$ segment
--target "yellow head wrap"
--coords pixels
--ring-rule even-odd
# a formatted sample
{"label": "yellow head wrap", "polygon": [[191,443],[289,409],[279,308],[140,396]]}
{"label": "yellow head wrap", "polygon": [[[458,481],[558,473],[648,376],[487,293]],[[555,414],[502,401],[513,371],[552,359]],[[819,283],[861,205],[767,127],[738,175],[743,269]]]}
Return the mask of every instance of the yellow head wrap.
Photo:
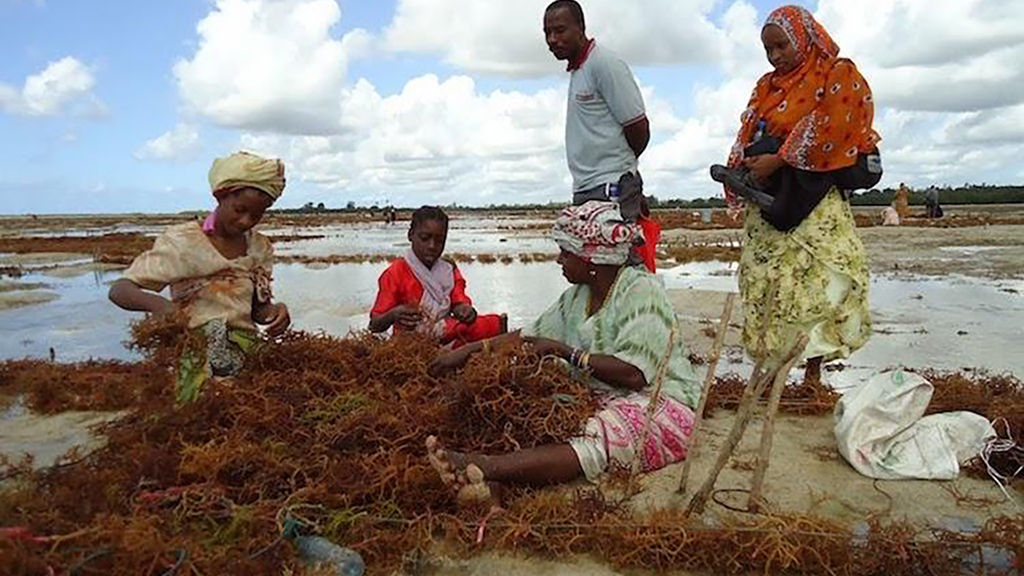
{"label": "yellow head wrap", "polygon": [[284,165],[280,159],[268,159],[246,152],[238,152],[227,157],[219,158],[214,161],[209,173],[209,181],[212,192],[216,196],[221,192],[239,188],[248,187],[257,189],[267,194],[275,201],[282,195],[286,183]]}

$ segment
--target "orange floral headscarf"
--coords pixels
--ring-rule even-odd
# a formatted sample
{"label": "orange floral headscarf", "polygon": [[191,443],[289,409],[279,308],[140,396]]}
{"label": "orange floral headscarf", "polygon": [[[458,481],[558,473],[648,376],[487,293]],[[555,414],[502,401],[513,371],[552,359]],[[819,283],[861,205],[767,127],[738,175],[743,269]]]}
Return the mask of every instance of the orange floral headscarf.
{"label": "orange floral headscarf", "polygon": [[[744,158],[743,149],[751,143],[761,120],[765,121],[765,134],[781,138],[784,142],[778,153],[787,164],[801,170],[827,172],[856,164],[858,154],[871,152],[881,139],[872,127],[874,111],[872,94],[869,86],[851,60],[838,58],[839,47],[824,28],[806,9],[794,6],[785,6],[772,11],[764,26],[777,25],[801,55],[801,64],[795,69],[783,75],[771,72],[762,76],[755,87],[747,107],[741,116],[741,127],[730,153],[728,166],[738,167]],[[739,203],[734,194],[726,187],[726,197],[730,204]]]}

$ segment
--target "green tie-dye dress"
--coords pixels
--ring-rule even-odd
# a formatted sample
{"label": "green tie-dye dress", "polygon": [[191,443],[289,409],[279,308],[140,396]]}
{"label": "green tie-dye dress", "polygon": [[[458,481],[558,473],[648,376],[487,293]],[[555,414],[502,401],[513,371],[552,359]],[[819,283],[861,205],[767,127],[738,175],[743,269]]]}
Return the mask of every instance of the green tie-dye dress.
{"label": "green tie-dye dress", "polygon": [[[524,330],[525,334],[553,339],[574,347],[586,349],[592,354],[611,355],[642,370],[649,388],[653,385],[662,358],[666,355],[671,333],[675,330],[676,335],[670,354],[665,378],[662,384],[662,394],[693,408],[698,404],[701,387],[699,379],[690,363],[678,329],[676,316],[660,279],[654,275],[634,267],[623,267],[603,305],[597,312],[588,317],[590,290],[587,285],[575,285],[566,290],[556,302]],[[595,378],[591,378],[590,385],[595,391],[624,396],[630,392],[615,388]]]}

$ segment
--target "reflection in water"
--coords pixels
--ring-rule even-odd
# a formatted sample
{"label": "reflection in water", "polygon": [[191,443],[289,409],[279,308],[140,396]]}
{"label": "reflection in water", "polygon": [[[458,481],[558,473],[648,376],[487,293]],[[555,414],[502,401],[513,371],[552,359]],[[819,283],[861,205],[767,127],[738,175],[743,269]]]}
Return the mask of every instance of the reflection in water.
{"label": "reflection in water", "polygon": [[[1017,372],[1024,363],[1024,347],[1010,344],[1024,340],[1024,298],[1016,285],[959,277],[947,279],[903,279],[875,276],[869,292],[877,334],[846,363],[852,368],[836,376],[835,385],[850,385],[875,370],[897,365],[953,370],[977,366],[996,372]],[[129,321],[138,315],[115,308],[106,299],[107,284],[116,274],[87,274],[73,278],[44,278],[61,297],[52,303],[0,312],[0,357],[47,357],[52,346],[61,361],[90,358],[133,358],[123,346]],[[297,264],[275,266],[275,296],[290,306],[296,328],[338,335],[365,328],[376,291],[377,277],[386,267],[385,263],[341,264],[320,269]],[[515,264],[460,263],[476,307],[483,313],[508,313],[511,327],[521,327],[541,312],[568,286],[554,262]],[[668,289],[735,290],[735,264],[712,262],[687,264],[660,272]],[[40,275],[31,274],[21,279],[25,282],[45,281]]]}

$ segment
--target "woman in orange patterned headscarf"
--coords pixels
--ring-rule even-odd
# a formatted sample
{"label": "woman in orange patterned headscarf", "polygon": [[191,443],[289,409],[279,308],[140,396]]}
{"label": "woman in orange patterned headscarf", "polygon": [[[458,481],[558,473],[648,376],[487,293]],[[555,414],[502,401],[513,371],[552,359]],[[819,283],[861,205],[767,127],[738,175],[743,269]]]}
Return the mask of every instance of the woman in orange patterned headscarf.
{"label": "woman in orange patterned headscarf", "polygon": [[759,80],[741,120],[742,124],[729,158],[729,169],[714,167],[712,176],[726,184],[726,195],[731,205],[738,205],[737,191],[754,203],[746,208],[744,225],[746,238],[741,258],[740,287],[745,313],[744,346],[754,359],[770,361],[785,353],[800,333],[811,338],[803,357],[808,360],[807,379],[817,379],[822,361],[846,356],[863,345],[871,332],[867,301],[868,270],[864,248],[856,234],[853,217],[843,191],[876,184],[882,172],[877,157],[878,134],[872,129],[873,101],[869,86],[852,61],[838,57],[839,47],[806,9],[789,5],[771,12],[760,35],[773,69]]}
{"label": "woman in orange patterned headscarf", "polygon": [[[777,9],[770,14],[763,29],[762,38],[768,58],[776,69],[758,80],[747,107],[741,116],[741,127],[731,151],[728,164],[731,169],[744,165],[759,182],[767,182],[775,171],[786,166],[813,173],[829,173],[856,165],[859,157],[874,151],[881,137],[872,128],[874,108],[870,87],[851,60],[838,58],[839,46],[805,8],[786,6]],[[745,158],[744,150],[762,136],[775,137],[783,142],[777,152]],[[731,204],[739,201],[727,186],[726,194]]]}

